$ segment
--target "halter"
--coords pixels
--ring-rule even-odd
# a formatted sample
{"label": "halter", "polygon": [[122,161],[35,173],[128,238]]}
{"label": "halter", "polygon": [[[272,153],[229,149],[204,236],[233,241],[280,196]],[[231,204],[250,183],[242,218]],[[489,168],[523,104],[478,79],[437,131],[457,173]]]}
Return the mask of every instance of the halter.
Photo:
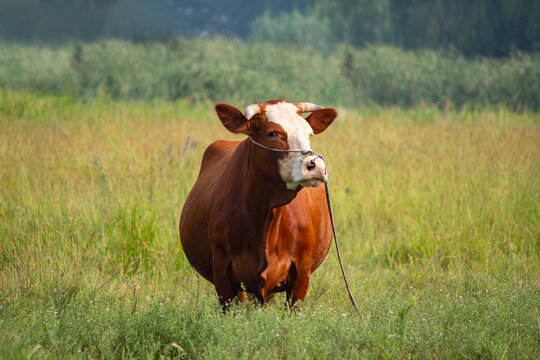
{"label": "halter", "polygon": [[249,137],[252,143],[264,149],[276,152],[289,153],[300,153],[305,156],[312,155],[314,155],[322,160],[326,163],[326,162],[322,155],[314,152],[311,150],[284,150],[272,148],[264,145],[257,142],[251,137]]}

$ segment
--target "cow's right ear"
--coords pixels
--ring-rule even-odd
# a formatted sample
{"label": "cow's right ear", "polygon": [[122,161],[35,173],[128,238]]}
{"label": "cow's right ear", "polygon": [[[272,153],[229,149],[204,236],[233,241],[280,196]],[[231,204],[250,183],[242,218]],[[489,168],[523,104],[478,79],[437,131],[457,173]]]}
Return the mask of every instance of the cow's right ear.
{"label": "cow's right ear", "polygon": [[249,120],[244,116],[240,110],[233,106],[223,103],[217,103],[215,107],[217,114],[223,124],[227,129],[233,133],[242,133],[247,134],[249,127]]}

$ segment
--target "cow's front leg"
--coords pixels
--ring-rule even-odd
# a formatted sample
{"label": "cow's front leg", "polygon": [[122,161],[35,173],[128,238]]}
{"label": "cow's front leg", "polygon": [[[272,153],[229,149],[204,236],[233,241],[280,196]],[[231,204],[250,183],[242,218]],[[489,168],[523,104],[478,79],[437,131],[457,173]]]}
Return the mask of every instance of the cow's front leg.
{"label": "cow's front leg", "polygon": [[304,300],[308,290],[310,277],[311,273],[311,264],[294,264],[291,268],[289,272],[289,278],[287,283],[287,287],[286,291],[288,304],[292,307],[298,300],[302,301]]}
{"label": "cow's front leg", "polygon": [[219,254],[214,254],[213,259],[213,280],[216,291],[218,295],[219,301],[222,307],[223,311],[227,310],[232,300],[238,293],[237,289],[234,282],[234,279],[231,267],[231,261],[230,257]]}

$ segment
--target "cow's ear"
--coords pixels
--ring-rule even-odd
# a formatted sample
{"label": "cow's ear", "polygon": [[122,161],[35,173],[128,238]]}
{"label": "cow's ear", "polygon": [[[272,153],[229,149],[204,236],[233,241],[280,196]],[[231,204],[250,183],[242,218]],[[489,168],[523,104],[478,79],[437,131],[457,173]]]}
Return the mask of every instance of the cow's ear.
{"label": "cow's ear", "polygon": [[223,124],[227,129],[233,133],[242,133],[246,134],[249,128],[249,120],[244,116],[240,110],[233,106],[223,103],[217,103],[215,107],[217,114]]}
{"label": "cow's ear", "polygon": [[332,108],[323,108],[325,109],[316,110],[311,113],[306,119],[312,128],[315,134],[318,134],[324,131],[334,120],[338,114],[336,110]]}

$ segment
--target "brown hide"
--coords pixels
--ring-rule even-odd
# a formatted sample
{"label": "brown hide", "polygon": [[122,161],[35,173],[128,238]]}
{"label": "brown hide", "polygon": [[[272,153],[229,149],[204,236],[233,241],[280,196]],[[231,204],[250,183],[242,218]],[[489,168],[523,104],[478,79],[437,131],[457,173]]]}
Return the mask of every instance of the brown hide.
{"label": "brown hide", "polygon": [[[286,155],[266,150],[255,145],[248,138],[242,142],[218,140],[208,147],[203,157],[199,176],[184,205],[180,221],[180,234],[183,250],[191,265],[206,279],[214,284],[221,304],[225,307],[243,288],[252,293],[263,303],[268,294],[279,291],[286,291],[288,300],[292,303],[305,298],[312,272],[322,263],[328,252],[331,242],[331,227],[323,186],[288,190],[279,175],[277,160]],[[268,139],[262,135],[270,131],[277,132],[282,140],[287,138],[280,126],[266,121],[264,114],[257,115],[244,126],[226,114],[220,114],[220,109],[216,106],[223,123],[229,130],[238,129],[258,141],[274,148],[287,149],[287,143],[278,138]],[[337,113],[334,112],[331,122]]]}

